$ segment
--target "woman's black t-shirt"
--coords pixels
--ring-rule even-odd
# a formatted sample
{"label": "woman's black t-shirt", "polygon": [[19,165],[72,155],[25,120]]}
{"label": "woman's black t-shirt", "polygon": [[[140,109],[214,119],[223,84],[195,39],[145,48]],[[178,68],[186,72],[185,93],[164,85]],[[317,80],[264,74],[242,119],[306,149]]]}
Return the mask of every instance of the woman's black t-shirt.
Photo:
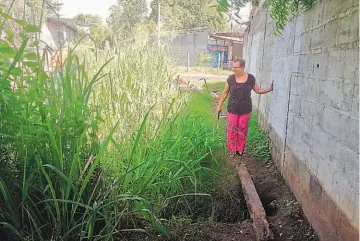
{"label": "woman's black t-shirt", "polygon": [[228,77],[227,82],[229,84],[230,88],[230,94],[227,109],[229,113],[240,115],[249,113],[252,111],[251,90],[252,90],[255,83],[255,78],[253,75],[249,74],[248,75],[247,81],[243,83],[238,83],[237,84],[235,75],[233,74]]}

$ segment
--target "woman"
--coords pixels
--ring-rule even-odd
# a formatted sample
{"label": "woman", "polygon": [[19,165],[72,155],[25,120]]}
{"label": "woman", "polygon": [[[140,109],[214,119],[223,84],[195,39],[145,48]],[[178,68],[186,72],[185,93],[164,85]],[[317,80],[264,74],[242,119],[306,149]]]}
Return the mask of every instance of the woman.
{"label": "woman", "polygon": [[273,81],[269,89],[264,89],[260,88],[256,81],[254,76],[245,72],[244,70],[245,66],[245,60],[241,59],[235,59],[233,62],[233,68],[234,74],[228,77],[224,90],[219,100],[217,108],[217,112],[220,113],[222,109],[222,105],[230,91],[230,95],[227,108],[228,113],[227,138],[227,145],[230,157],[235,157],[236,154],[242,156],[245,148],[249,121],[252,110],[251,91],[252,90],[259,94],[264,94],[273,90]]}

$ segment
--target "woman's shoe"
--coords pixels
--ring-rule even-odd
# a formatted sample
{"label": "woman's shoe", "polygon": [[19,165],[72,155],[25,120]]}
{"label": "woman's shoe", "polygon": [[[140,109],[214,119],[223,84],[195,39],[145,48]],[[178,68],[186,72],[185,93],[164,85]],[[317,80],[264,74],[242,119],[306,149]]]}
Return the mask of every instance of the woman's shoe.
{"label": "woman's shoe", "polygon": [[237,150],[236,154],[242,157],[243,156],[243,152],[238,152]]}
{"label": "woman's shoe", "polygon": [[236,153],[234,152],[229,152],[228,154],[230,158],[233,158],[231,159],[235,158]]}

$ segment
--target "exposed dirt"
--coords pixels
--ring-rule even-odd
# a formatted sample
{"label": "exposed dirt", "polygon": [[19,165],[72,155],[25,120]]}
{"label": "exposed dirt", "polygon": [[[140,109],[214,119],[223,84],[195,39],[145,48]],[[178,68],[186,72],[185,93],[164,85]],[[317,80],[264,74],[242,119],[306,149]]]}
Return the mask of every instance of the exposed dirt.
{"label": "exposed dirt", "polygon": [[[215,211],[214,221],[193,222],[193,220],[179,219],[174,222],[170,222],[166,225],[170,233],[168,237],[153,235],[139,235],[135,237],[127,238],[122,240],[148,240],[171,241],[231,241],[236,240],[251,241],[255,241],[252,224],[247,209],[234,163],[229,162],[230,167],[224,167],[223,174],[218,183],[216,190],[217,194],[215,198]],[[272,162],[266,162],[258,161],[251,157],[245,155],[240,161],[245,162],[266,212],[270,227],[274,235],[274,241],[317,241],[318,239],[311,228],[304,216],[299,205],[293,195],[284,182],[278,170]]]}
{"label": "exposed dirt", "polygon": [[241,240],[246,241],[251,241],[256,239],[253,233],[252,223],[249,221],[244,221],[242,222],[230,224],[228,223],[205,222],[199,223],[187,223],[180,222],[175,225],[167,227],[169,231],[169,236],[167,237],[153,234],[136,234],[132,233],[131,235],[122,236],[119,240],[134,241],[148,240],[165,241],[237,241]]}
{"label": "exposed dirt", "polygon": [[271,162],[265,162],[258,161],[249,156],[244,156],[241,161],[246,163],[247,168],[251,176],[267,215],[267,217],[270,227],[274,234],[274,240],[279,241],[292,240],[297,241],[318,240],[306,218],[305,218],[300,206],[288,187],[284,182],[282,177],[275,165]]}
{"label": "exposed dirt", "polygon": [[242,221],[244,222],[232,223],[217,223],[213,222],[201,223],[196,223],[188,226],[184,226],[180,229],[172,230],[170,237],[166,238],[159,239],[159,241],[201,241],[235,241],[242,240],[246,241],[255,239],[253,232],[252,223],[249,221]]}

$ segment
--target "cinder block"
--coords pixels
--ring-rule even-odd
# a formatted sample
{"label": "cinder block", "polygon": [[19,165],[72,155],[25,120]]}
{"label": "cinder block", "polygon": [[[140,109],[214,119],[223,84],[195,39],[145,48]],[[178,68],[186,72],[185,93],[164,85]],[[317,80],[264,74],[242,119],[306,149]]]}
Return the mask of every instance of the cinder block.
{"label": "cinder block", "polygon": [[276,57],[278,58],[273,58],[271,61],[272,70],[278,72],[282,70],[283,68],[283,64],[280,57]]}
{"label": "cinder block", "polygon": [[321,126],[321,125],[323,121],[324,109],[324,105],[320,103],[315,102],[306,100],[307,99],[302,99],[301,102],[301,116],[310,124],[314,126]]}
{"label": "cinder block", "polygon": [[346,12],[350,9],[356,7],[354,8],[358,7],[359,3],[358,1],[354,0],[343,0],[342,3],[343,4],[332,4],[334,7],[334,14],[339,15]]}
{"label": "cinder block", "polygon": [[359,85],[355,85],[354,88],[354,94],[352,99],[353,101],[352,105],[351,116],[355,119],[359,118]]}
{"label": "cinder block", "polygon": [[331,149],[334,148],[334,146],[327,144],[335,142],[335,138],[331,135],[323,130],[319,127],[315,127],[312,129],[313,135],[313,142],[311,146],[313,147],[312,151],[324,159],[329,159],[329,150],[333,150]]}
{"label": "cinder block", "polygon": [[[310,182],[310,174],[307,165],[301,161],[299,161],[299,167],[298,165],[299,171],[300,174],[301,172],[301,175],[298,175],[299,182],[302,187],[302,189],[307,190],[308,190]],[[311,152],[309,151],[308,151],[309,153]]]}
{"label": "cinder block", "polygon": [[338,33],[338,43],[339,45],[347,43],[351,43],[359,40],[359,29],[358,24],[353,24],[355,23],[359,23],[359,13],[360,12],[356,11],[348,15],[339,21],[339,28],[340,26]]}
{"label": "cinder block", "polygon": [[341,61],[345,62],[345,66],[344,73],[345,83],[347,83],[358,84],[359,76],[359,48],[355,48],[353,49],[349,49],[345,51],[344,55],[341,56]]}
{"label": "cinder block", "polygon": [[313,35],[311,42],[311,48],[312,50],[320,48],[322,48],[326,40],[325,41],[324,35],[324,31],[325,27],[324,26],[320,26],[312,31],[312,35]]}
{"label": "cinder block", "polygon": [[[279,117],[284,119],[286,116],[287,109],[288,93],[287,91],[279,89],[279,90],[276,91],[276,107],[274,110],[274,111]],[[274,93],[275,95],[275,92]]]}
{"label": "cinder block", "polygon": [[288,38],[287,38],[285,51],[285,55],[288,56],[292,56],[292,55],[294,52],[294,47],[295,35],[292,36]]}
{"label": "cinder block", "polygon": [[337,226],[338,214],[338,209],[337,205],[332,198],[328,195],[326,191],[323,191],[321,201],[321,211],[322,215],[326,221],[333,229],[333,236],[335,233],[335,227]]}
{"label": "cinder block", "polygon": [[296,16],[295,23],[295,34],[296,36],[301,35],[304,30],[303,29],[303,22],[304,16],[298,16],[297,18]]}
{"label": "cinder block", "polygon": [[303,141],[310,146],[311,146],[314,141],[314,137],[315,138],[313,134],[313,126],[311,125],[304,124],[302,131],[302,138],[301,136],[302,141]]}
{"label": "cinder block", "polygon": [[359,132],[359,119],[357,118],[358,119],[343,116],[345,119],[345,121],[343,122],[347,128],[347,129],[342,132],[341,137],[341,141],[345,143],[345,145],[352,149],[352,150],[357,151],[359,150],[359,138],[358,140]]}
{"label": "cinder block", "polygon": [[359,120],[349,117],[351,116],[341,115],[338,111],[326,107],[324,111],[324,115],[323,128],[325,131],[333,136],[338,140],[343,142],[348,147],[355,151],[359,149],[359,142],[358,138],[359,132]]}
{"label": "cinder block", "polygon": [[323,104],[327,105],[331,105],[331,102],[335,86],[334,81],[332,80],[327,80],[323,81],[320,81],[321,89],[318,97],[318,101]]}
{"label": "cinder block", "polygon": [[301,56],[300,54],[299,67],[298,71],[302,73],[305,77],[310,77],[312,75],[313,71],[313,61],[311,55],[307,54],[302,54]]}
{"label": "cinder block", "polygon": [[358,191],[359,187],[358,188],[359,180],[359,170],[358,153],[339,143],[335,148],[331,151],[329,160],[331,165],[335,169],[337,174],[338,174],[337,178],[340,179],[344,179],[348,180],[349,185],[351,185],[354,189]]}
{"label": "cinder block", "polygon": [[332,226],[331,226],[327,223],[325,218],[321,216],[321,214],[320,210],[314,210],[315,214],[313,215],[315,216],[311,224],[314,230],[318,230],[317,233],[319,240],[332,241],[337,241],[339,240],[337,236],[336,237],[336,232]]}
{"label": "cinder block", "polygon": [[293,114],[294,115],[299,116],[301,113],[301,101],[302,97],[300,96],[294,95],[290,95],[289,112]]}
{"label": "cinder block", "polygon": [[341,60],[342,51],[331,51],[327,56],[328,62],[327,60],[328,68],[327,73],[327,77],[338,77],[340,78],[344,76],[345,62]]}
{"label": "cinder block", "polygon": [[355,204],[355,196],[354,194],[356,193],[352,187],[351,189],[351,187],[346,180],[339,178],[341,179],[334,180],[334,189],[336,193],[335,201],[338,205],[340,210],[342,210],[345,214],[347,218],[351,220],[353,216],[353,212],[358,209],[357,208],[358,204]]}
{"label": "cinder block", "polygon": [[359,240],[359,230],[357,226],[353,223],[350,222],[348,216],[339,210],[339,213],[337,222],[336,233],[339,240],[344,241],[355,241]]}
{"label": "cinder block", "polygon": [[[295,141],[296,140],[301,140],[302,136],[303,123],[303,119],[302,119],[298,117],[294,117],[293,120],[293,126],[292,130],[293,130],[291,134],[291,138]],[[294,148],[296,147],[291,146],[292,150]],[[290,143],[292,142],[288,142],[288,145],[290,146]],[[289,136],[288,138],[288,141],[290,140]],[[295,146],[295,143],[294,144]]]}
{"label": "cinder block", "polygon": [[291,93],[292,95],[296,95],[305,96],[306,94],[307,87],[304,83],[304,79],[306,78],[299,76],[294,76],[293,74],[291,81],[292,81],[291,86]]}
{"label": "cinder block", "polygon": [[319,96],[322,91],[322,86],[324,83],[324,81],[319,80],[321,79],[310,78],[307,80],[308,90],[306,95],[306,99],[307,99],[311,101],[319,101]]}
{"label": "cinder block", "polygon": [[327,107],[325,107],[324,114],[323,129],[328,133],[335,137],[339,137],[343,128],[341,127],[343,123],[342,124],[342,120],[343,122],[341,114],[333,109],[331,109]]}
{"label": "cinder block", "polygon": [[335,82],[333,83],[334,85],[335,91],[333,92],[331,104],[334,108],[342,110],[348,112],[350,112],[352,107],[354,90],[354,85],[352,84],[348,84],[340,82]]}
{"label": "cinder block", "polygon": [[312,204],[313,207],[317,210],[319,210],[320,206],[321,199],[323,188],[320,183],[318,179],[318,178],[313,175],[310,176],[309,189],[309,196],[311,200]]}
{"label": "cinder block", "polygon": [[308,166],[310,170],[313,175],[317,175],[319,170],[319,163],[324,161],[324,158],[322,157],[313,150],[311,150],[312,155],[308,163]]}
{"label": "cinder block", "polygon": [[301,51],[307,51],[311,50],[311,42],[313,37],[312,32],[313,31],[311,31],[303,33],[302,38],[302,44]]}
{"label": "cinder block", "polygon": [[318,172],[317,177],[320,181],[324,190],[330,193],[334,190],[332,190],[333,186],[333,178],[335,174],[335,171],[329,163],[325,162],[320,162],[319,164],[319,168]]}
{"label": "cinder block", "polygon": [[[358,227],[359,225],[359,195],[355,195],[355,209],[353,213],[353,217],[352,217],[354,221],[355,226]],[[357,194],[359,194],[358,192]]]}
{"label": "cinder block", "polygon": [[292,63],[291,72],[294,73],[300,72],[299,71],[300,56],[300,52],[295,52],[295,48],[294,50],[294,55],[292,55],[292,60],[293,58]]}
{"label": "cinder block", "polygon": [[[303,163],[305,159],[308,158],[309,154],[305,154],[310,150],[311,150],[311,147],[300,138],[294,137],[290,142],[288,146],[297,157],[298,159],[303,161]],[[289,139],[288,140],[289,142]]]}
{"label": "cinder block", "polygon": [[314,68],[313,76],[316,78],[323,78],[327,75],[328,67],[327,61],[328,63],[327,55],[323,53],[319,54],[317,54],[313,55],[313,63],[314,65],[313,70]]}
{"label": "cinder block", "polygon": [[338,33],[339,29],[339,21],[335,21],[333,20],[325,24],[324,31],[324,37],[325,41],[323,45],[324,50],[325,49],[329,49],[336,46],[337,44],[336,37]]}

